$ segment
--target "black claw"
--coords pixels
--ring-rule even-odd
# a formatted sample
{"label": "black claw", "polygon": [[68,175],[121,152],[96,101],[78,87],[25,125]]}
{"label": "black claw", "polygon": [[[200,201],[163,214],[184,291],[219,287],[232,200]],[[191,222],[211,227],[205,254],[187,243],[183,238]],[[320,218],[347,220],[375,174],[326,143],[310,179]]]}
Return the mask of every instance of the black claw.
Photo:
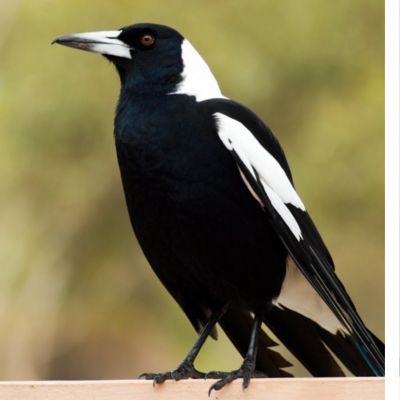
{"label": "black claw", "polygon": [[172,379],[172,374],[171,372],[167,372],[165,373],[144,373],[139,376],[139,379],[153,380],[153,386],[157,385],[155,384],[160,384],[164,382],[164,381],[168,379]]}
{"label": "black claw", "polygon": [[215,391],[220,390],[216,387],[217,385],[217,384],[219,381],[211,385],[208,391],[208,397],[210,397],[213,390],[217,390]]}
{"label": "black claw", "polygon": [[153,380],[153,387],[157,384],[161,384],[167,380],[172,380],[179,381],[179,380],[192,378],[193,379],[205,379],[207,375],[195,369],[193,365],[188,363],[183,363],[175,370],[170,372],[160,373],[144,373],[139,376],[140,380],[141,379]]}
{"label": "black claw", "polygon": [[216,391],[220,390],[227,384],[238,378],[242,377],[242,373],[241,369],[238,370],[222,374],[224,375],[224,376],[216,382],[213,384],[211,386],[208,393],[209,397],[211,394],[212,390],[216,390]]}
{"label": "black claw", "polygon": [[243,390],[246,390],[248,388],[250,381],[251,377],[249,376],[243,376],[243,380],[242,385]]}
{"label": "black claw", "polygon": [[252,376],[265,376],[267,375],[256,372],[253,372],[253,368],[251,364],[244,363],[238,370],[233,371],[229,372],[225,372],[213,371],[205,375],[207,378],[211,378],[220,379],[210,386],[208,393],[209,397],[214,389],[217,391],[222,389],[226,385],[230,383],[234,380],[240,378],[244,379],[242,384],[243,390],[247,389],[250,383]]}
{"label": "black claw", "polygon": [[160,374],[155,377],[153,382],[156,384],[160,384],[164,383],[167,379],[172,379],[172,373],[170,372],[166,372],[168,373]]}
{"label": "black claw", "polygon": [[246,390],[248,387],[251,379],[252,373],[253,372],[251,368],[243,368],[242,373],[243,380],[242,385],[243,390]]}

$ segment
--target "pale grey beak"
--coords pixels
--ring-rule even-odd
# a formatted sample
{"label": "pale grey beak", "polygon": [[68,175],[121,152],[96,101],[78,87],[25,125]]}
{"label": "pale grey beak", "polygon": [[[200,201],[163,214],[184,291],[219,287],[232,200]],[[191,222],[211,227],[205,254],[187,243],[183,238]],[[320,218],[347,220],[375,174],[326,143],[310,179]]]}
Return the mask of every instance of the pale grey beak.
{"label": "pale grey beak", "polygon": [[129,45],[118,39],[118,37],[121,33],[120,29],[115,31],[104,31],[80,33],[61,36],[55,39],[52,43],[56,43],[67,46],[106,55],[125,58],[132,59]]}

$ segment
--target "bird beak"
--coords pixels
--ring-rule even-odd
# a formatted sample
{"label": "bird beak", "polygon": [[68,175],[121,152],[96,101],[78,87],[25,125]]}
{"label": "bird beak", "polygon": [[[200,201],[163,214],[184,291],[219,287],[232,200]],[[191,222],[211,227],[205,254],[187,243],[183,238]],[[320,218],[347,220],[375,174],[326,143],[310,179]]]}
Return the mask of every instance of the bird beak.
{"label": "bird beak", "polygon": [[120,40],[118,38],[121,33],[120,29],[115,31],[104,31],[81,33],[67,35],[61,36],[55,39],[52,44],[56,43],[70,47],[76,48],[97,53],[104,55],[119,57],[130,59],[132,59],[130,48],[127,44]]}

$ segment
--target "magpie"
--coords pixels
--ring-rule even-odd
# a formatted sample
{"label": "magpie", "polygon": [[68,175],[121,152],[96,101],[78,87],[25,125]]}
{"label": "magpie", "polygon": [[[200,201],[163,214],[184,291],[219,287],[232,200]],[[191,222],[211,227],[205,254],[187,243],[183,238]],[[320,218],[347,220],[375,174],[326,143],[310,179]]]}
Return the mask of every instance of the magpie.
{"label": "magpie", "polygon": [[[295,187],[285,154],[270,128],[249,108],[224,96],[208,65],[187,39],[170,27],[149,23],[140,23],[113,30],[66,35],[56,38],[54,43],[102,54],[116,66],[121,82],[120,96],[116,110],[114,136],[124,192],[132,226],[142,249],[154,272],[182,309],[199,335],[194,345],[177,369],[164,373],[147,373],[142,376],[159,384],[168,379],[201,378],[216,378],[210,390],[217,390],[237,378],[243,378],[243,389],[248,387],[251,377],[258,376],[281,377],[292,375],[285,369],[292,365],[273,349],[277,344],[262,328],[263,322],[313,376],[343,376],[345,367],[356,376],[384,376],[384,345],[364,324],[347,292],[335,272],[332,258]],[[241,367],[231,372],[213,371],[206,374],[193,367],[196,358],[207,337],[217,338],[216,324],[222,328],[244,359]]]}

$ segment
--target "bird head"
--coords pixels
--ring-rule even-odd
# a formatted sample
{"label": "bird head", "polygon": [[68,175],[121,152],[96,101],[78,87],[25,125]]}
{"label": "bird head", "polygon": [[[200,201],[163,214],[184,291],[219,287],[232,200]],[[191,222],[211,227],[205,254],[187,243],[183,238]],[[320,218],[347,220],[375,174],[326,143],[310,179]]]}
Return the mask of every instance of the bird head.
{"label": "bird head", "polygon": [[141,91],[146,91],[189,94],[195,96],[200,100],[212,97],[220,97],[220,91],[217,83],[208,66],[199,54],[188,41],[177,31],[167,26],[149,23],[141,23],[124,27],[118,30],[90,32],[65,35],[57,38],[52,42],[79,49],[101,54],[111,61],[116,67],[120,76],[123,87]]}

